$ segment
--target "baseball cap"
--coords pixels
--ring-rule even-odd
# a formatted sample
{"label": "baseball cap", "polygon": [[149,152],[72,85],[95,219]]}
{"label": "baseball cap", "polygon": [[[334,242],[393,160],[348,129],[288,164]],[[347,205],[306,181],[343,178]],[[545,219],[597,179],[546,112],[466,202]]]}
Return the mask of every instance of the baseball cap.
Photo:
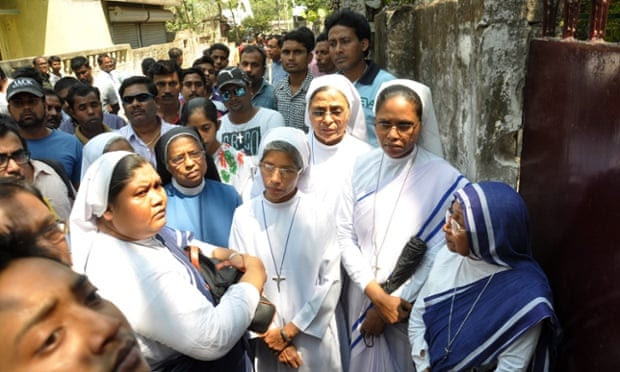
{"label": "baseball cap", "polygon": [[224,69],[219,72],[217,76],[217,85],[219,89],[227,85],[234,84],[236,85],[249,86],[249,79],[244,71],[236,67],[228,69]]}
{"label": "baseball cap", "polygon": [[31,78],[27,77],[18,77],[8,86],[7,91],[6,99],[9,100],[17,94],[22,93],[28,93],[36,96],[41,98],[44,97],[44,92],[40,84],[35,80]]}

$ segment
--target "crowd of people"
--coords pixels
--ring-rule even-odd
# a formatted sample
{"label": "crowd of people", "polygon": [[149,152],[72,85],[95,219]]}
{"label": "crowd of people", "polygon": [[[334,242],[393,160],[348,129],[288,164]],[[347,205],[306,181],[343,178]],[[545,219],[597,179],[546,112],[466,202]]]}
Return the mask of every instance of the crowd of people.
{"label": "crowd of people", "polygon": [[[182,49],[171,48],[168,60],[144,59],[141,75],[119,72],[109,54],[98,55],[96,76],[86,57],[73,57],[69,63],[74,76],[63,76],[59,57],[38,57],[13,73],[11,82],[0,69],[0,330],[0,365],[9,370],[241,371],[499,371],[546,370],[552,368],[559,330],[548,280],[532,256],[527,208],[517,192],[506,184],[491,181],[472,183],[444,159],[430,87],[412,80],[397,78],[368,59],[372,28],[363,16],[345,8],[328,16],[318,36],[305,26],[240,48],[238,66],[231,66],[231,49],[217,42],[185,69]],[[239,274],[221,295],[190,252],[198,252],[215,274],[231,269]],[[272,304],[276,312],[264,332],[248,331],[260,304]]]}

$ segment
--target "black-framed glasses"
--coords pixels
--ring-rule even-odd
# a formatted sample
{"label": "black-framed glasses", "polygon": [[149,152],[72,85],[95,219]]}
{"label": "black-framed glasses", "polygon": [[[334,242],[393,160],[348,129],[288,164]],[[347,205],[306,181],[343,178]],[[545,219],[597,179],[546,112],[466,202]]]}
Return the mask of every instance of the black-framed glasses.
{"label": "black-framed glasses", "polygon": [[231,99],[233,94],[237,97],[243,97],[245,96],[247,92],[245,88],[246,87],[237,87],[231,90],[221,91],[220,94],[221,99],[222,98],[223,102],[227,102]]}
{"label": "black-framed glasses", "polygon": [[389,132],[392,128],[396,128],[397,132],[401,134],[406,133],[416,126],[416,123],[410,122],[395,122],[395,123],[388,121],[376,121],[375,124],[376,131],[385,133]]}
{"label": "black-framed glasses", "polygon": [[129,105],[127,104],[131,104],[136,100],[141,103],[145,102],[155,97],[152,94],[148,93],[141,93],[136,95],[130,96],[123,96],[122,99],[123,103]]}
{"label": "black-framed glasses", "polygon": [[8,164],[11,159],[15,161],[18,165],[22,165],[29,161],[30,157],[30,153],[23,149],[14,151],[13,153],[4,154],[0,154],[0,170],[5,170],[8,166]]}
{"label": "black-framed glasses", "polygon": [[267,175],[271,176],[278,170],[280,177],[285,178],[291,178],[301,173],[301,169],[292,168],[288,167],[278,167],[268,163],[261,162],[258,167]]}
{"label": "black-framed glasses", "polygon": [[170,164],[174,166],[174,167],[178,167],[182,165],[185,161],[188,156],[192,161],[196,162],[201,160],[204,156],[205,152],[201,150],[197,151],[192,151],[178,155],[168,160]]}

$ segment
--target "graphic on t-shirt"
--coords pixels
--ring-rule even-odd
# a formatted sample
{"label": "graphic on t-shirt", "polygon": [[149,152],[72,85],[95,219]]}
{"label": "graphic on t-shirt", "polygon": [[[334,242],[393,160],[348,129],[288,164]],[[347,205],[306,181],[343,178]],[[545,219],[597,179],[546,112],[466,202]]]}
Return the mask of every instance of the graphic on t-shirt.
{"label": "graphic on t-shirt", "polygon": [[257,155],[260,142],[261,138],[261,132],[260,127],[255,127],[247,130],[222,133],[222,142],[227,143],[237,150],[243,151],[246,155],[253,156]]}

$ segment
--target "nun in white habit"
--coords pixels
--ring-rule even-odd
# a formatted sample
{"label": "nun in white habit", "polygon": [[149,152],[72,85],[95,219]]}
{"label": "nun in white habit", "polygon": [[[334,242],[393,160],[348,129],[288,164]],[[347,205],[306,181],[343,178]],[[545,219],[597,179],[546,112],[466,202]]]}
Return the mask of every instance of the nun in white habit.
{"label": "nun in white habit", "polygon": [[333,74],[314,78],[310,84],[306,97],[306,103],[305,124],[312,129],[308,135],[311,151],[310,159],[314,189],[322,200],[335,209],[340,192],[346,179],[350,177],[355,161],[357,157],[371,150],[371,146],[366,141],[366,125],[359,95],[351,82],[341,74]]}
{"label": "nun in white habit", "polygon": [[258,257],[264,262],[267,276],[263,294],[276,305],[277,311],[270,328],[257,343],[256,358],[256,371],[340,371],[342,368],[334,313],[341,289],[340,274],[340,251],[337,244],[330,210],[326,209],[312,194],[306,193],[302,187],[310,158],[310,150],[306,135],[300,130],[288,127],[273,128],[263,139],[258,154],[260,171],[264,185],[263,193],[240,206],[234,214],[229,247]]}
{"label": "nun in white habit", "polygon": [[[442,151],[429,88],[415,81],[398,79],[382,85],[375,100],[375,128],[380,147],[359,157],[354,167],[353,176],[343,190],[337,214],[337,231],[339,244],[343,252],[342,263],[351,281],[344,298],[349,333],[350,371],[414,371],[405,321],[420,288],[424,284],[437,249],[445,242],[440,228],[452,193],[467,183],[465,177],[442,158]],[[413,235],[421,238],[428,246],[426,254],[414,275],[393,293],[387,295],[379,285],[388,279],[404,246]]]}
{"label": "nun in white habit", "polygon": [[125,137],[117,132],[104,132],[92,138],[84,145],[83,149],[81,173],[81,179],[83,179],[90,165],[102,155],[107,152],[122,150],[133,152],[133,149]]}

